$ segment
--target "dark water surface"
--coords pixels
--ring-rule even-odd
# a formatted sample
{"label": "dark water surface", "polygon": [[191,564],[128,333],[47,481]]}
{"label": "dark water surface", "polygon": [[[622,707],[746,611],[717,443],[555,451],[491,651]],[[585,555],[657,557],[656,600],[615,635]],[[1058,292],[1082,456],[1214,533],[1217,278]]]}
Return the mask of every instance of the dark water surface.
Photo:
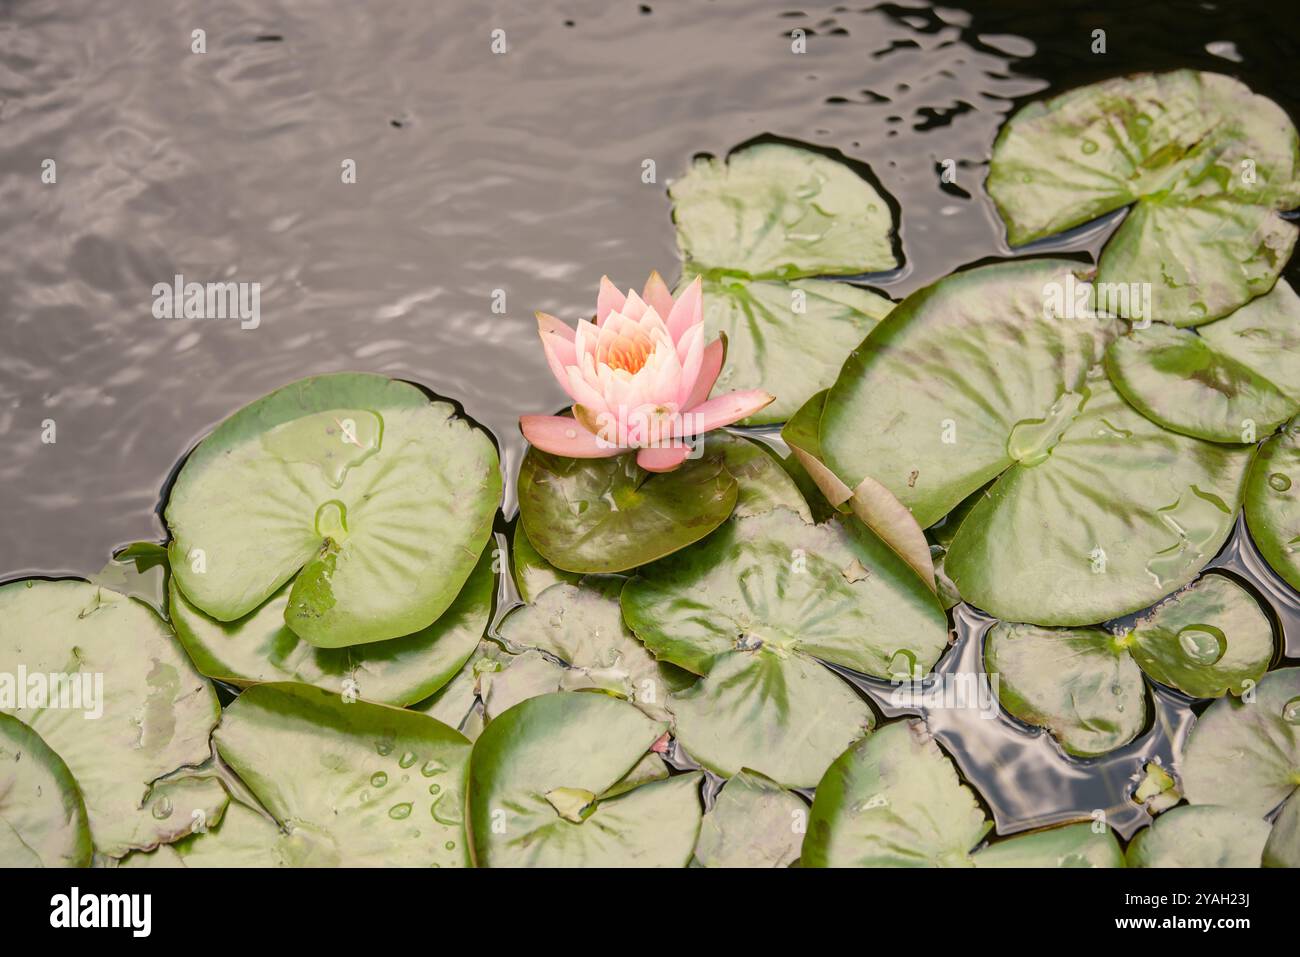
{"label": "dark water surface", "polygon": [[[534,309],[572,319],[592,311],[599,276],[638,287],[652,267],[673,278],[679,271],[665,186],[700,152],[721,153],[756,136],[775,135],[834,149],[866,164],[900,207],[904,267],[871,283],[897,299],[963,265],[1011,254],[982,184],[997,127],[1019,102],[1117,74],[1185,66],[1231,73],[1300,116],[1294,73],[1300,35],[1287,4],[1005,2],[988,11],[917,5],[806,5],[784,0],[553,0],[386,0],[382,3],[161,0],[0,0],[0,581],[28,574],[93,574],[119,544],[164,536],[158,497],[175,463],[213,424],[256,397],[304,375],[354,368],[412,380],[453,398],[497,436],[512,474],[522,450],[516,416],[565,404],[536,343]],[[1050,741],[1011,722],[937,711],[928,720],[987,799],[1003,832],[1106,808],[1112,824],[1130,833],[1145,817],[1125,796],[1148,755],[1170,761],[1193,714],[1178,695],[1157,691],[1151,731],[1101,762],[1068,761]],[[236,320],[169,321],[152,316],[152,286],[179,274],[193,281],[260,282],[260,326],[243,330]],[[1300,655],[1300,622],[1295,595],[1269,573],[1240,534],[1219,559],[1270,598],[1294,656]],[[960,638],[944,668],[976,671],[985,618],[963,607],[955,616]],[[1096,253],[1118,217],[1033,249]],[[807,53],[792,54],[789,30],[807,31]],[[957,184],[940,183],[944,159],[957,162]],[[190,52],[194,29],[206,30],[207,53]],[[41,183],[43,160],[57,162],[57,183]],[[1091,52],[1095,29],[1106,30],[1107,53]],[[492,53],[493,30],[504,30],[507,53]],[[344,161],[356,161],[356,184],[341,182]],[[642,183],[643,161],[655,161],[656,183]],[[40,441],[47,419],[56,423],[57,443]]]}

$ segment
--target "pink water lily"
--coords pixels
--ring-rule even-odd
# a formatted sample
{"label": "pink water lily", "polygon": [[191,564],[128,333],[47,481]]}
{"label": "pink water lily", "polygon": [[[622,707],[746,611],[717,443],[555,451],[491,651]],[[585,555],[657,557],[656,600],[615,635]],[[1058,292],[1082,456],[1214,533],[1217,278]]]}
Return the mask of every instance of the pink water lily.
{"label": "pink water lily", "polygon": [[594,323],[582,319],[574,331],[553,316],[538,312],[539,334],[552,373],[573,401],[573,417],[525,415],[519,421],[528,442],[548,453],[579,458],[609,457],[636,449],[638,465],[649,471],[663,472],[678,468],[693,451],[689,439],[752,415],[775,399],[763,390],[744,390],[708,398],[726,357],[725,336],[704,344],[702,285],[699,277],[675,300],[658,272],[652,272],[640,297],[633,289],[622,295],[607,277],[602,277]]}

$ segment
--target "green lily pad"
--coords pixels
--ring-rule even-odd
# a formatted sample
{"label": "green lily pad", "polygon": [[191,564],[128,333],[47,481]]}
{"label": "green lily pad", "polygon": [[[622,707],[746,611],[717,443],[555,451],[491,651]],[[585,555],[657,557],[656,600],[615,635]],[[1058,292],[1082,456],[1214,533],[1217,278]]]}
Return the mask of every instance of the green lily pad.
{"label": "green lily pad", "polygon": [[327,861],[314,859],[309,847],[310,831],[285,833],[275,822],[241,803],[232,802],[220,822],[205,832],[192,834],[172,844],[163,845],[150,852],[132,852],[118,865],[125,868],[181,868],[327,866]]}
{"label": "green lily pad", "polygon": [[738,484],[726,469],[721,451],[708,451],[671,472],[655,474],[639,469],[632,454],[599,459],[579,459],[557,456],[530,447],[519,471],[520,520],[529,540],[546,560],[562,570],[579,573],[603,573],[624,571],[667,555],[708,535],[730,515],[737,503]]}
{"label": "green lily pad", "polygon": [[[776,400],[742,422],[745,426],[784,423],[814,394],[831,386],[846,356],[894,306],[889,299],[848,283],[814,280],[750,282],[734,277],[705,278],[703,287],[705,327],[711,340],[719,331],[727,336],[726,357],[714,390],[719,391],[765,388],[776,394]],[[689,273],[683,279],[684,285],[695,277]]]}
{"label": "green lily pad", "polygon": [[[512,650],[528,649],[545,652],[582,674],[580,679],[556,676],[568,688],[593,687],[624,698],[658,721],[669,718],[665,707],[670,691],[684,685],[680,671],[670,664],[660,663],[638,642],[621,617],[618,593],[623,583],[575,585],[561,582],[544,590],[532,604],[521,606],[508,613],[499,626],[499,634]],[[514,673],[513,664],[504,674]]]}
{"label": "green lily pad", "polygon": [[469,811],[476,861],[481,866],[600,866],[683,867],[689,862],[700,828],[699,772],[660,779],[607,796],[641,761],[666,728],[627,703],[602,694],[565,692],[528,699],[493,720],[476,741],[472,757]]}
{"label": "green lily pad", "polygon": [[1300,410],[1300,299],[1285,281],[1280,279],[1271,292],[1248,303],[1226,318],[1202,327],[1195,332],[1176,330],[1162,324],[1134,331],[1114,341],[1107,350],[1106,365],[1111,379],[1126,400],[1154,422],[1181,433],[1220,442],[1253,444],[1258,436],[1266,434]]}
{"label": "green lily pad", "polygon": [[954,766],[917,719],[890,723],[854,745],[832,764],[817,787],[800,860],[803,867],[929,867],[1014,866],[1029,867],[1118,866],[1119,848],[1112,833],[1093,834],[1089,825],[1072,825],[1006,838],[983,850],[975,850],[992,827],[970,788],[961,782]]}
{"label": "green lily pad", "polygon": [[1223,575],[1207,574],[1136,622],[1127,644],[1132,656],[1151,678],[1198,698],[1220,697],[1228,692],[1239,695],[1257,683],[1267,670],[1274,652],[1272,624],[1252,595],[1245,589]]}
{"label": "green lily pad", "polygon": [[153,542],[135,542],[116,551],[110,561],[97,574],[87,578],[92,584],[101,586],[122,595],[143,601],[162,617],[167,618],[167,599],[170,571],[166,546]]}
{"label": "green lily pad", "polygon": [[223,422],[187,459],[172,487],[165,513],[173,538],[169,550],[174,581],[192,604],[219,621],[234,621],[249,615],[292,579],[285,612],[287,626],[313,646],[333,648],[405,637],[428,627],[453,603],[489,540],[502,488],[497,454],[490,437],[457,416],[447,402],[431,402],[418,388],[377,375],[347,373],[303,379],[252,403]]}
{"label": "green lily pad", "polygon": [[701,866],[731,868],[787,868],[798,859],[807,822],[808,805],[796,795],[761,774],[745,769],[724,784],[711,810],[704,815],[695,851],[695,859]]}
{"label": "green lily pad", "polygon": [[485,725],[522,701],[563,690],[568,670],[565,665],[535,650],[530,649],[516,655],[503,655],[499,660],[499,668],[484,670],[479,677],[479,693],[483,706],[483,721]]}
{"label": "green lily pad", "polygon": [[1300,589],[1300,419],[1290,423],[1280,432],[1263,443],[1249,475],[1245,496],[1245,512],[1252,539],[1269,565],[1294,588]]}
{"label": "green lily pad", "polygon": [[[179,768],[200,763],[210,755],[209,735],[218,720],[219,708],[213,687],[195,671],[165,624],[143,604],[83,581],[25,581],[0,586],[0,710],[25,722],[64,760],[82,791],[95,849],[106,857],[120,857],[132,849],[149,847],[187,834],[191,821],[148,804],[152,783]],[[54,688],[47,676],[57,675],[60,707],[53,707],[29,693],[25,701],[19,695],[22,674],[42,688]]]}
{"label": "green lily pad", "polygon": [[[987,187],[1008,227],[1008,240],[1016,246],[1049,236],[1136,202],[1102,254],[1098,280],[1103,283],[1152,283],[1152,317],[1180,325],[1195,325],[1226,314],[1270,289],[1295,242],[1296,230],[1275,212],[1300,204],[1300,159],[1295,128],[1280,107],[1227,76],[1181,70],[1106,80],[1022,108],[1004,126],[995,145]],[[1144,318],[1130,309],[1120,309],[1125,318]]]}
{"label": "green lily pad", "polygon": [[31,728],[16,718],[0,713],[0,867],[89,867],[93,851],[85,805],[79,788],[66,764]]}
{"label": "green lily pad", "polygon": [[1098,832],[1092,822],[1079,822],[1016,835],[996,842],[972,854],[971,861],[977,868],[1116,868],[1125,866],[1124,855],[1113,832],[1105,826]]}
{"label": "green lily pad", "polygon": [[785,508],[732,521],[697,547],[685,550],[642,570],[622,590],[623,615],[634,632],[655,655],[699,675],[707,674],[721,655],[765,647],[772,655],[807,655],[878,677],[928,672],[947,646],[947,621],[935,597],[908,565],[866,528],[851,518],[816,527]]}
{"label": "green lily pad", "polygon": [[726,778],[749,766],[787,787],[814,787],[834,757],[871,730],[875,723],[874,713],[843,679],[808,655],[765,642],[745,649],[721,653],[713,658],[708,674],[685,692],[673,695],[667,705],[674,715],[676,740],[697,763]]}
{"label": "green lily pad", "polygon": [[798,486],[772,450],[762,442],[719,431],[707,435],[705,442],[705,452],[717,451],[722,454],[725,467],[739,484],[739,493],[732,517],[741,518],[759,514],[780,507],[795,511],[811,522],[809,506]]}
{"label": "green lily pad", "polygon": [[497,670],[502,667],[501,659],[508,654],[494,641],[482,640],[457,673],[431,697],[407,707],[438,720],[442,723],[461,731],[472,742],[477,734],[470,734],[470,717],[476,710],[479,699],[480,675],[485,672]]}
{"label": "green lily pad", "polygon": [[1146,691],[1140,670],[1116,637],[1099,628],[1059,629],[998,622],[985,638],[984,659],[987,673],[998,676],[997,693],[1003,708],[1025,723],[1046,728],[1068,753],[1082,757],[1095,757],[1133,741],[1146,724]]}
{"label": "green lily pad", "polygon": [[349,648],[319,648],[304,641],[284,623],[291,587],[287,584],[255,611],[235,622],[219,622],[202,613],[172,582],[170,589],[171,616],[177,635],[201,673],[242,687],[262,682],[292,680],[371,701],[402,706],[425,699],[452,678],[475,649],[491,617],[495,588],[492,544],[488,545],[455,601],[433,624],[413,635]]}
{"label": "green lily pad", "polygon": [[298,683],[280,682],[249,687],[227,708],[214,738],[219,752],[292,839],[278,845],[295,866],[461,866],[470,862],[462,813],[471,744],[460,733],[425,715],[373,703],[348,701],[329,691]]}
{"label": "green lily pad", "polygon": [[680,250],[689,268],[761,278],[788,279],[820,275],[849,275],[888,270],[899,265],[892,246],[893,218],[889,205],[874,187],[846,164],[813,151],[777,143],[760,143],[734,151],[725,161],[710,157],[698,158],[687,173],[669,186]]}
{"label": "green lily pad", "polygon": [[1213,703],[1200,717],[1189,735],[1180,767],[1184,793],[1191,804],[1214,804],[1237,809],[1258,817],[1269,814],[1300,786],[1300,668],[1282,668],[1265,675],[1251,693],[1243,698],[1226,697]]}
{"label": "green lily pad", "polygon": [[937,593],[945,609],[950,609],[963,600],[946,571],[945,563],[948,550],[962,522],[985,493],[985,489],[980,489],[963,500],[938,523],[925,531],[925,535],[930,544],[931,557],[933,565]]}
{"label": "green lily pad", "polygon": [[1261,818],[1227,807],[1205,805],[1177,807],[1157,817],[1151,826],[1137,833],[1126,852],[1127,866],[1143,868],[1256,868],[1261,866],[1261,859],[1270,831],[1269,825]]}
{"label": "green lily pad", "polygon": [[1280,867],[1295,868],[1300,867],[1300,799],[1293,794],[1285,803],[1273,823],[1271,831],[1263,853],[1262,864],[1266,867]]}
{"label": "green lily pad", "polygon": [[547,562],[530,542],[521,522],[516,522],[513,533],[511,551],[513,577],[521,599],[529,603],[548,586],[561,582],[576,583],[583,577],[576,573],[564,571]]}

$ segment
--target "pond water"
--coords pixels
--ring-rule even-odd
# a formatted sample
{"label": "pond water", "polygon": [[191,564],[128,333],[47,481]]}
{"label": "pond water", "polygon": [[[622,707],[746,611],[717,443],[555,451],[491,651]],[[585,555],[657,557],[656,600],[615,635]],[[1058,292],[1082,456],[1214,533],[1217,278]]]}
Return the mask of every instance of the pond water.
{"label": "pond water", "polygon": [[[866,281],[896,299],[966,264],[1012,255],[982,184],[995,133],[1006,115],[1024,100],[1126,72],[1184,66],[1232,73],[1297,116],[1294,29],[1284,5],[1001,2],[993,12],[917,5],[805,5],[783,0],[558,0],[542,3],[388,0],[382,4],[169,0],[0,3],[0,444],[0,577],[95,573],[119,544],[163,536],[158,499],[177,461],[221,418],[264,393],[302,376],[345,369],[385,372],[455,398],[497,437],[511,474],[523,449],[516,416],[565,404],[537,348],[534,309],[573,319],[592,310],[599,276],[638,287],[651,267],[674,279],[678,264],[665,186],[700,152],[719,154],[762,135],[835,149],[864,164],[901,209],[902,269]],[[1180,696],[1158,691],[1154,725],[1139,741],[1099,762],[1068,761],[1050,741],[1005,719],[934,711],[930,724],[992,807],[1001,832],[1103,810],[1127,834],[1144,818],[1125,797],[1146,756],[1169,759],[1192,714]],[[232,320],[168,320],[153,316],[153,285],[195,280],[260,283],[260,322],[252,329]],[[1293,657],[1300,656],[1297,598],[1267,570],[1240,532],[1218,560],[1270,598]],[[943,668],[976,671],[985,618],[963,607],[954,615],[959,639]],[[1095,254],[1118,216],[1033,249]],[[791,29],[807,32],[807,53],[791,52]],[[1091,52],[1095,29],[1106,30],[1106,54]],[[57,182],[41,183],[44,160],[56,161]],[[940,182],[945,160],[954,162],[956,183]],[[196,29],[205,31],[206,53],[191,51]],[[47,419],[55,421],[57,442],[42,442]]]}

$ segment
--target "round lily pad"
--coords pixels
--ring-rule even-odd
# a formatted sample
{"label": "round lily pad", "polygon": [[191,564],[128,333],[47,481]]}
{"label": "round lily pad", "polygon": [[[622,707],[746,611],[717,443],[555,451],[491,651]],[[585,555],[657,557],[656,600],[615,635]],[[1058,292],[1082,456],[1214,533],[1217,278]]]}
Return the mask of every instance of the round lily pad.
{"label": "round lily pad", "polygon": [[706,452],[668,473],[648,473],[637,466],[633,454],[597,459],[579,459],[557,456],[530,447],[524,458],[519,475],[520,520],[530,542],[547,561],[563,570],[579,573],[603,573],[624,571],[667,555],[706,536],[728,517],[736,505],[738,493],[737,481],[727,471],[721,451]]}
{"label": "round lily pad", "polygon": [[[715,387],[719,390],[764,388],[776,393],[776,400],[741,423],[750,426],[785,422],[808,398],[832,384],[845,358],[893,306],[889,299],[847,283],[816,280],[750,282],[736,277],[725,276],[705,279],[703,287],[705,327],[710,334],[726,334],[726,355]],[[682,282],[694,279],[689,273]]]}
{"label": "round lily pad", "polygon": [[626,790],[616,786],[635,768],[667,728],[625,702],[598,693],[564,692],[528,699],[493,720],[475,743],[471,765],[469,813],[477,863],[481,866],[598,866],[683,867],[689,863],[700,827],[699,772],[658,779]]}
{"label": "round lily pad", "polygon": [[1222,574],[1208,574],[1151,611],[1136,623],[1126,645],[1140,666],[1153,679],[1199,698],[1219,697],[1229,692],[1239,695],[1257,683],[1267,670],[1274,652],[1272,625],[1254,597],[1244,588]]}
{"label": "round lily pad", "polygon": [[1300,419],[1288,424],[1281,432],[1264,442],[1251,469],[1245,492],[1245,512],[1252,539],[1269,565],[1294,588],[1300,589]]}
{"label": "round lily pad", "polygon": [[944,569],[963,598],[1001,619],[1049,625],[1087,625],[1139,610],[1190,581],[1213,556],[1231,531],[1252,449],[1214,444],[1171,433],[1138,414],[1113,390],[1097,363],[1115,328],[1111,320],[1072,318],[1044,308],[1045,289],[1070,288],[1074,265],[1046,259],[989,266],[952,276],[914,294],[894,310],[851,356],[828,394],[821,420],[821,445],[828,466],[850,486],[871,476],[911,509],[919,525],[930,526],[991,480],[995,480],[961,523],[944,558]]}
{"label": "round lily pad", "polygon": [[1264,374],[1215,349],[1203,336],[1160,323],[1116,339],[1107,350],[1106,367],[1112,383],[1129,403],[1150,420],[1176,432],[1213,441],[1229,443],[1253,442],[1257,434],[1266,434],[1293,415],[1300,405]]}
{"label": "round lily pad", "polygon": [[214,738],[221,755],[290,837],[277,847],[296,866],[461,866],[470,862],[462,811],[471,743],[458,732],[420,713],[361,701],[349,701],[332,692],[299,683],[279,682],[252,686],[227,707]]}
{"label": "round lily pad", "polygon": [[188,815],[175,814],[162,795],[151,799],[153,783],[177,769],[201,763],[210,755],[209,736],[220,712],[214,688],[192,667],[166,625],[145,605],[84,581],[24,581],[0,586],[0,710],[28,724],[67,765],[81,790],[96,850],[106,857],[120,857],[133,848],[146,848],[187,834],[192,824]]}
{"label": "round lily pad", "polygon": [[798,859],[807,822],[808,806],[802,799],[761,774],[745,769],[724,784],[711,810],[704,815],[695,851],[695,860],[704,867],[787,868]]}
{"label": "round lily pad", "polygon": [[169,550],[174,580],[186,597],[208,616],[227,623],[245,617],[292,580],[284,612],[287,625],[309,644],[331,649],[404,637],[428,627],[454,602],[489,539],[501,491],[498,457],[491,439],[443,402],[432,402],[417,387],[373,374],[345,373],[303,379],[252,403],[223,422],[190,454],[171,488],[165,516],[173,537]]}
{"label": "round lily pad", "polygon": [[493,546],[489,544],[453,604],[432,625],[410,636],[348,648],[319,648],[304,641],[284,623],[291,587],[288,583],[254,612],[233,622],[218,622],[197,609],[172,581],[170,587],[170,615],[176,633],[197,668],[205,675],[239,686],[290,679],[370,701],[403,706],[425,699],[452,678],[477,646],[491,616],[494,597]]}
{"label": "round lily pad", "polygon": [[[1300,163],[1296,130],[1283,110],[1237,81],[1218,74],[1180,71],[1115,78],[1022,107],[1004,126],[995,145],[987,187],[1007,225],[1009,242],[1017,245],[1050,236],[1130,204],[1137,203],[1102,253],[1098,282],[1149,284],[1151,317],[1179,325],[1195,325],[1223,315],[1270,289],[1295,244],[1296,228],[1276,214],[1300,204]],[[1117,310],[1127,318],[1141,318],[1130,297],[1129,307]]]}
{"label": "round lily pad", "polygon": [[687,173],[669,186],[680,250],[689,267],[759,278],[794,278],[818,275],[849,275],[893,269],[899,265],[892,246],[893,218],[889,205],[871,184],[848,165],[814,151],[778,143],[760,143],[735,150],[725,161],[710,157],[698,158]]}
{"label": "round lily pad", "polygon": [[952,761],[941,751],[920,720],[904,720],[888,725],[855,744],[833,763],[817,787],[801,857],[803,867],[934,867],[1009,866],[1032,867],[1117,866],[1121,854],[1111,832],[1093,834],[1089,825],[1072,825],[1006,838],[983,850],[975,850],[992,827],[969,787],[961,782]]}
{"label": "round lily pad", "polygon": [[1184,792],[1190,804],[1219,804],[1260,818],[1270,813],[1300,787],[1300,668],[1282,668],[1265,675],[1244,698],[1226,697],[1213,703],[1200,717],[1189,735],[1180,766]]}
{"label": "round lily pad", "polygon": [[1146,691],[1140,670],[1117,638],[1100,628],[1058,629],[998,622],[985,637],[984,656],[986,671],[997,678],[997,693],[1002,706],[1023,722],[1048,729],[1068,753],[1084,758],[1101,755],[1129,743],[1142,731],[1146,721]]}
{"label": "round lily pad", "polygon": [[1135,836],[1126,853],[1127,866],[1143,868],[1256,868],[1261,866],[1261,859],[1270,831],[1269,825],[1261,818],[1227,807],[1205,805],[1177,807],[1158,816],[1153,823]]}
{"label": "round lily pad", "polygon": [[16,718],[0,713],[0,867],[89,867],[93,851],[85,805],[79,788],[66,764],[31,728]]}

